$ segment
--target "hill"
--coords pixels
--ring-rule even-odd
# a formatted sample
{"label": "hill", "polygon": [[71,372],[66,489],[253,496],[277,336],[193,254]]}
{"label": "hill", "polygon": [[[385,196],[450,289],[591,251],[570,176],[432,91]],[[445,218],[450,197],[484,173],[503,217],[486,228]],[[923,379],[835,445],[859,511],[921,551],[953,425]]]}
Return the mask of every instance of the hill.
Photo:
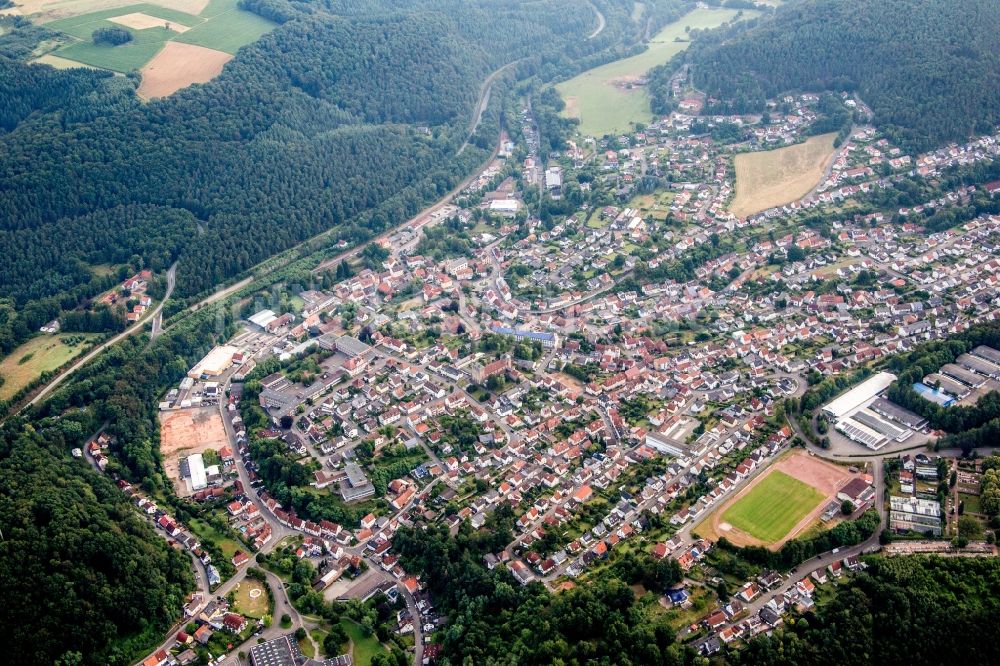
{"label": "hill", "polygon": [[[684,57],[692,64],[694,85],[721,101],[708,106],[704,112],[757,113],[764,109],[765,100],[792,91],[857,90],[874,112],[876,123],[898,142],[911,149],[918,150],[988,131],[1000,120],[1000,3],[990,0],[806,0],[784,6],[745,31],[737,27],[695,42]],[[670,67],[657,72],[653,101],[661,112],[668,104]]]}

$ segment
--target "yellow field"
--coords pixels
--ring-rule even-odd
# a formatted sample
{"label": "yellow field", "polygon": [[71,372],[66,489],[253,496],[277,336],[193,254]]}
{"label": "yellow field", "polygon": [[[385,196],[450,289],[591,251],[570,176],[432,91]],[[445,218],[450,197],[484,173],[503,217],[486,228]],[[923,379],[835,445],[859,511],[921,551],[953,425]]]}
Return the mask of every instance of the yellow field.
{"label": "yellow field", "polygon": [[[9,12],[27,16],[34,16],[41,22],[81,15],[93,12],[136,4],[137,0],[14,0],[16,6]],[[141,0],[156,5],[190,14],[200,14],[208,4],[208,0]]]}
{"label": "yellow field", "polygon": [[64,58],[48,53],[32,61],[33,63],[46,64],[58,69],[83,68],[97,69],[97,68]]}
{"label": "yellow field", "polygon": [[[43,372],[54,370],[83,352],[86,346],[86,339],[94,337],[72,332],[71,334],[39,335],[24,343],[0,361],[0,375],[6,380],[0,388],[0,399],[6,400],[40,376]],[[69,344],[65,341],[75,340],[77,344]]]}
{"label": "yellow field", "polygon": [[740,218],[795,201],[803,197],[821,181],[826,170],[832,162],[835,153],[833,143],[837,133],[814,136],[803,143],[774,150],[740,154],[735,157],[736,193],[729,210]]}

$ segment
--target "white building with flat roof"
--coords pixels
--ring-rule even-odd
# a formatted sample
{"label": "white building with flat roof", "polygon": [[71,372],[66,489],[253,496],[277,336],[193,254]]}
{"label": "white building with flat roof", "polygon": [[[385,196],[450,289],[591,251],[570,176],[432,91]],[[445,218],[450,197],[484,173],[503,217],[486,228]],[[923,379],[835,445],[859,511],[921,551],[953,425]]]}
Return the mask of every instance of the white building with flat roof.
{"label": "white building with flat roof", "polygon": [[896,376],[887,372],[879,372],[836,398],[823,407],[823,412],[835,420],[844,418],[861,408],[880,394],[896,380]]}
{"label": "white building with flat roof", "polygon": [[201,453],[197,453],[188,457],[187,461],[190,478],[191,490],[196,491],[207,487],[207,472],[204,463],[203,457]]}

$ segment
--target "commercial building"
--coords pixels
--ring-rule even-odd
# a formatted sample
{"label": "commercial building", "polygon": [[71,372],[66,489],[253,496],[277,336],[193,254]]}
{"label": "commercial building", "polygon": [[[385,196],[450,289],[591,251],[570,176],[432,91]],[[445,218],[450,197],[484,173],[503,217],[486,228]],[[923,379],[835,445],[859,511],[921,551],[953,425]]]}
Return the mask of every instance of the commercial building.
{"label": "commercial building", "polygon": [[347,502],[358,501],[373,496],[375,492],[375,489],[368,479],[363,470],[359,465],[353,462],[348,462],[345,468],[346,477],[340,481],[340,485],[342,498]]}
{"label": "commercial building", "polygon": [[879,372],[836,398],[823,407],[823,412],[834,419],[840,419],[849,415],[877,396],[890,386],[896,379],[895,375],[885,372]]}
{"label": "commercial building", "polygon": [[349,654],[323,659],[314,659],[304,656],[293,633],[253,646],[250,650],[250,666],[352,666],[352,660]]}
{"label": "commercial building", "polygon": [[233,365],[233,356],[239,352],[238,348],[228,345],[221,345],[214,348],[202,359],[198,363],[194,365],[188,373],[188,377],[196,379],[204,377],[215,377],[220,375]]}
{"label": "commercial building", "polygon": [[204,463],[203,457],[201,453],[190,455],[186,460],[191,490],[196,491],[207,487],[207,472]]}
{"label": "commercial building", "polygon": [[248,321],[263,330],[267,329],[268,325],[277,319],[276,315],[272,310],[266,309],[258,312],[248,318]]}

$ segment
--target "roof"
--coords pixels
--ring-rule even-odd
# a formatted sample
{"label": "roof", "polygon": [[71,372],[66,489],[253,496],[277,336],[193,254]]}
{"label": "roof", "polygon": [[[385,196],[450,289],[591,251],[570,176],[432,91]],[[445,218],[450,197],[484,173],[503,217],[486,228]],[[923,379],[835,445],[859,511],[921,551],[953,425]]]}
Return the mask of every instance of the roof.
{"label": "roof", "polygon": [[825,412],[837,418],[843,417],[862,406],[866,402],[876,396],[891,385],[896,379],[896,375],[886,372],[880,372],[842,394],[823,407]]}

